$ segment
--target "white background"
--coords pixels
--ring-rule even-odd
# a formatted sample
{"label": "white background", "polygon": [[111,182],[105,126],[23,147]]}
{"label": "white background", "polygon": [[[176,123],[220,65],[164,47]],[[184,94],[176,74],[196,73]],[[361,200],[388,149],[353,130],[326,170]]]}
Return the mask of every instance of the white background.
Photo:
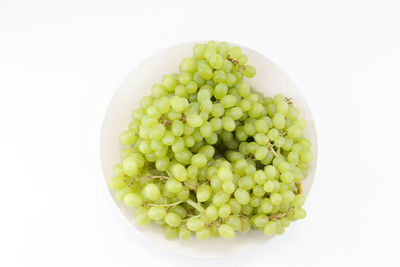
{"label": "white background", "polygon": [[[30,1],[0,0],[0,266],[296,266],[400,266],[398,255],[400,250],[399,207],[400,93],[400,7],[396,1],[190,1]],[[305,95],[315,118],[319,140],[319,153],[317,175],[305,206],[308,212],[307,219],[292,224],[284,235],[251,252],[230,258],[207,260],[176,255],[161,249],[131,229],[119,213],[107,191],[101,171],[99,151],[99,139],[103,115],[115,90],[133,68],[147,57],[163,48],[183,41],[214,39],[239,43],[261,52],[284,68],[295,80]]]}

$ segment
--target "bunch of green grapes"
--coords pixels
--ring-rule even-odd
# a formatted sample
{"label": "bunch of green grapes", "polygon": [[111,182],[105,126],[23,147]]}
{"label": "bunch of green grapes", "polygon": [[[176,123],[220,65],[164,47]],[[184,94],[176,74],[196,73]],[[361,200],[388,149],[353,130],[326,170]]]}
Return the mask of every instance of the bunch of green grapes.
{"label": "bunch of green grapes", "polygon": [[301,181],[306,177],[309,164],[313,159],[310,141],[301,135],[307,123],[304,119],[298,118],[299,112],[290,99],[278,94],[271,98],[252,90],[243,77],[252,78],[257,72],[238,46],[231,47],[225,42],[210,41],[206,44],[194,44],[192,57],[184,58],[179,66],[179,73],[164,75],[159,83],[153,85],[151,95],[142,97],[139,108],[134,109],[131,114],[132,118],[128,129],[121,134],[119,140],[124,147],[120,154],[122,162],[113,167],[113,176],[109,181],[109,187],[114,190],[116,199],[135,210],[136,224],[145,225],[152,221],[164,228],[165,237],[170,239],[178,237],[183,240],[189,238],[193,232],[197,239],[205,240],[211,237],[232,239],[237,231],[245,233],[252,229],[263,231],[267,236],[282,234],[290,222],[306,217],[306,212],[301,208],[305,200],[301,187]]}

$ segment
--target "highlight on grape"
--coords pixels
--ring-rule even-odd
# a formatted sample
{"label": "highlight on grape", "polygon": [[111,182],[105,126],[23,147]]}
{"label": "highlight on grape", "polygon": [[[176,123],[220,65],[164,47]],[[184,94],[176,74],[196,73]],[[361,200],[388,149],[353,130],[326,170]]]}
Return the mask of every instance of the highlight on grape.
{"label": "highlight on grape", "polygon": [[179,238],[186,241],[192,234],[199,240],[214,238],[232,239],[237,232],[245,233],[251,230],[262,231],[266,235],[282,234],[291,222],[306,217],[306,212],[301,208],[306,198],[302,193],[301,181],[305,179],[309,165],[314,156],[311,150],[311,142],[302,135],[307,123],[300,115],[291,98],[281,95],[265,96],[242,79],[256,76],[256,68],[248,63],[248,59],[238,46],[230,46],[225,42],[210,41],[205,44],[198,43],[193,46],[193,55],[183,59],[179,67],[179,73],[166,74],[151,89],[151,94],[141,99],[140,106],[131,112],[132,120],[125,131],[120,135],[119,140],[124,147],[120,152],[121,162],[114,165],[113,175],[108,184],[113,191],[117,200],[134,209],[137,224],[143,226],[153,221],[164,229],[165,237],[169,239]]}

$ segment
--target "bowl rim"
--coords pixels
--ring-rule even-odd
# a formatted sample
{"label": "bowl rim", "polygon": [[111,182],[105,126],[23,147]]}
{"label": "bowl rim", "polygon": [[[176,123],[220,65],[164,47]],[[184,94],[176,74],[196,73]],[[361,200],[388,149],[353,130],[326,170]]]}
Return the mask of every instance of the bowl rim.
{"label": "bowl rim", "polygon": [[[113,104],[116,100],[118,96],[118,91],[127,83],[129,79],[141,66],[145,65],[154,58],[159,56],[169,50],[182,46],[192,46],[197,43],[206,43],[210,40],[193,40],[195,41],[175,42],[165,48],[159,49],[152,54],[143,59],[140,63],[134,66],[125,78],[114,91],[107,105],[105,112],[103,113],[100,134],[100,142],[99,146],[101,170],[102,170],[103,180],[111,198],[115,205],[114,206],[118,211],[129,229],[133,229],[137,233],[138,233],[147,240],[150,240],[152,244],[155,244],[159,247],[172,253],[195,258],[223,258],[245,254],[258,248],[266,243],[265,242],[261,245],[251,247],[236,253],[212,257],[208,256],[204,257],[198,255],[194,255],[177,250],[173,250],[168,247],[161,245],[153,240],[142,231],[130,223],[128,218],[123,212],[115,198],[107,183],[108,179],[106,175],[105,164],[106,166],[105,160],[102,155],[104,148],[103,140],[105,139],[106,119],[112,108]],[[311,190],[318,168],[318,136],[316,123],[311,109],[306,98],[305,98],[303,93],[297,85],[294,80],[282,67],[260,52],[257,51],[244,45],[238,44],[234,42],[228,42],[229,45],[235,45],[245,49],[259,56],[264,60],[271,62],[277,70],[284,75],[294,84],[308,111],[311,121],[308,120],[308,126],[312,125],[311,129],[314,136],[313,145],[315,152],[315,156],[313,162],[314,169],[312,175],[313,176],[306,177],[311,180],[307,192],[305,192],[306,199]],[[272,239],[277,236],[274,235],[269,238]],[[213,40],[217,42],[220,40]]]}

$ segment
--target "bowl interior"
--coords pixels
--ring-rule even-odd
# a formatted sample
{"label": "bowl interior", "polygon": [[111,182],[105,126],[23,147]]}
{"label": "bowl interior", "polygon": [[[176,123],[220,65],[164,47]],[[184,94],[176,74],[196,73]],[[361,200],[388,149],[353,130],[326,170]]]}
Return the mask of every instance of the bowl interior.
{"label": "bowl interior", "polygon": [[[122,131],[126,130],[131,119],[130,114],[133,108],[139,107],[139,103],[142,96],[150,94],[152,85],[161,80],[162,75],[179,71],[178,67],[182,59],[192,55],[192,47],[194,43],[190,42],[168,48],[152,56],[133,70],[116,92],[105,115],[101,139],[101,158],[104,177],[107,182],[112,176],[112,167],[115,163],[120,162],[119,154],[122,147],[117,139]],[[198,241],[194,238],[185,241],[177,240],[170,241],[164,238],[161,227],[151,223],[143,227],[136,225],[132,209],[128,208],[117,201],[110,190],[116,204],[124,216],[138,233],[140,232],[160,246],[172,252],[197,257],[209,258],[222,257],[239,254],[245,252],[262,245],[270,239],[260,232],[252,231],[246,234],[238,233],[233,240],[211,239],[204,241]],[[317,159],[317,142],[314,122],[309,109],[300,91],[290,77],[274,63],[264,56],[248,48],[241,46],[242,50],[248,57],[249,63],[255,66],[257,70],[257,74],[254,78],[247,80],[254,89],[261,92],[266,96],[272,96],[277,93],[281,93],[292,98],[295,104],[300,110],[300,116],[308,121],[308,125],[303,134],[313,142],[312,151]],[[311,164],[307,178],[302,183],[305,196],[309,192],[315,173],[316,159]]]}

